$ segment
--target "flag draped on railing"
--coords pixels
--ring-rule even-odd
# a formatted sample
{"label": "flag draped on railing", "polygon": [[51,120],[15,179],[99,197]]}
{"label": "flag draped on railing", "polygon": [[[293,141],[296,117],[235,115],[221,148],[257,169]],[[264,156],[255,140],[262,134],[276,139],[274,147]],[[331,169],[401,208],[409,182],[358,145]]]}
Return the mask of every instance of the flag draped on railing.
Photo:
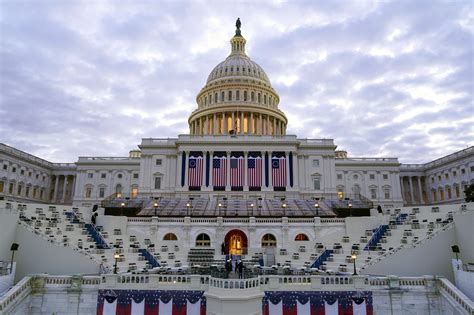
{"label": "flag draped on railing", "polygon": [[263,315],[343,315],[348,314],[369,315],[373,315],[372,292],[368,291],[276,291],[266,291],[262,304],[263,310]]}
{"label": "flag draped on railing", "polygon": [[188,186],[191,187],[199,187],[202,185],[203,167],[203,157],[201,156],[192,156],[192,154],[189,158],[188,177]]}
{"label": "flag draped on railing", "polygon": [[99,290],[97,310],[97,315],[131,315],[135,314],[152,315],[206,315],[206,299],[203,295],[205,291],[186,291],[170,290],[166,291],[154,290]]}

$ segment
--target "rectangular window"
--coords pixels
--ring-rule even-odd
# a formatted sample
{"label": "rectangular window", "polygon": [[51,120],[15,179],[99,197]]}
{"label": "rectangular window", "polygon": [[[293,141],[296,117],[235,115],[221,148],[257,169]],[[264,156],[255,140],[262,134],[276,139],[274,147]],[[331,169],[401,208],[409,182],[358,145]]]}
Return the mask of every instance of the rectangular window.
{"label": "rectangular window", "polygon": [[36,174],[35,178],[38,179],[39,179],[39,174]]}
{"label": "rectangular window", "polygon": [[439,174],[438,176],[438,180],[440,183],[441,179],[441,176]]}
{"label": "rectangular window", "polygon": [[104,187],[100,187],[99,190],[99,196],[100,198],[104,198],[105,194],[105,189]]}
{"label": "rectangular window", "polygon": [[445,175],[446,180],[447,179],[449,179],[449,174],[447,172]]}
{"label": "rectangular window", "polygon": [[17,194],[17,195],[21,195],[22,190],[22,186],[20,185],[18,185]]}
{"label": "rectangular window", "polygon": [[465,169],[461,169],[461,174],[465,175],[464,174],[466,173]]}
{"label": "rectangular window", "polygon": [[13,167],[12,170],[13,173],[17,172],[16,171],[16,167]]}
{"label": "rectangular window", "polygon": [[474,172],[474,166],[471,166],[470,169],[471,172]]}
{"label": "rectangular window", "polygon": [[161,166],[162,164],[162,159],[156,159],[155,165],[157,166]]}
{"label": "rectangular window", "polygon": [[93,173],[88,173],[88,177],[89,179],[93,178]]}
{"label": "rectangular window", "polygon": [[371,198],[372,199],[377,199],[377,189],[373,189],[375,188],[371,189],[370,188]]}
{"label": "rectangular window", "polygon": [[139,178],[139,174],[138,173],[134,173],[133,176],[134,179],[138,179]]}
{"label": "rectangular window", "polygon": [[338,180],[342,180],[343,177],[342,174],[337,174],[337,178]]}
{"label": "rectangular window", "polygon": [[453,171],[453,177],[456,177],[457,176],[457,172],[455,171]]}
{"label": "rectangular window", "polygon": [[155,189],[161,189],[161,177],[155,177],[155,186],[154,184]]}
{"label": "rectangular window", "polygon": [[9,188],[9,194],[13,194],[13,192],[14,184],[12,183],[10,183]]}
{"label": "rectangular window", "polygon": [[370,174],[369,176],[370,180],[374,180],[375,178],[375,174]]}
{"label": "rectangular window", "polygon": [[432,184],[433,183],[434,183],[435,180],[433,176],[431,179]]}
{"label": "rectangular window", "polygon": [[131,196],[132,198],[136,198],[138,195],[138,188],[136,187],[132,187]]}
{"label": "rectangular window", "polygon": [[28,175],[28,177],[31,177],[32,176],[32,172],[29,172]]}
{"label": "rectangular window", "polygon": [[319,165],[319,159],[313,159],[313,167],[319,167],[320,163]]}
{"label": "rectangular window", "polygon": [[437,201],[437,192],[435,191],[433,191],[433,201]]}
{"label": "rectangular window", "polygon": [[24,173],[24,170],[21,170],[20,173],[22,175],[24,175],[25,171]]}
{"label": "rectangular window", "polygon": [[30,187],[26,187],[25,194],[26,197],[29,197],[30,191]]}
{"label": "rectangular window", "polygon": [[388,189],[384,189],[384,195],[385,199],[390,199],[390,190]]}
{"label": "rectangular window", "polygon": [[85,194],[85,198],[91,198],[92,190],[92,188],[91,187],[87,187],[86,190]]}
{"label": "rectangular window", "polygon": [[4,182],[2,181],[0,181],[0,192],[3,192],[4,190]]}
{"label": "rectangular window", "polygon": [[104,179],[106,178],[106,173],[101,173],[101,178]]}
{"label": "rectangular window", "polygon": [[8,170],[8,165],[4,164],[3,166],[3,170]]}
{"label": "rectangular window", "polygon": [[442,190],[440,190],[440,201],[444,201],[444,191]]}
{"label": "rectangular window", "polygon": [[32,197],[35,198],[37,197],[37,188],[33,188],[33,193]]}
{"label": "rectangular window", "polygon": [[313,180],[314,186],[314,190],[319,190],[321,189],[320,184],[321,186],[320,179],[321,178],[314,178]]}
{"label": "rectangular window", "polygon": [[388,174],[383,174],[383,178],[384,180],[388,180]]}
{"label": "rectangular window", "polygon": [[44,190],[42,188],[40,191],[40,199],[43,199]]}
{"label": "rectangular window", "polygon": [[451,188],[448,188],[447,191],[447,197],[448,199],[452,199],[452,193]]}
{"label": "rectangular window", "polygon": [[45,181],[46,177],[44,175],[42,178],[42,181]]}
{"label": "rectangular window", "polygon": [[460,190],[459,186],[456,186],[455,189],[457,199],[458,198],[460,198]]}

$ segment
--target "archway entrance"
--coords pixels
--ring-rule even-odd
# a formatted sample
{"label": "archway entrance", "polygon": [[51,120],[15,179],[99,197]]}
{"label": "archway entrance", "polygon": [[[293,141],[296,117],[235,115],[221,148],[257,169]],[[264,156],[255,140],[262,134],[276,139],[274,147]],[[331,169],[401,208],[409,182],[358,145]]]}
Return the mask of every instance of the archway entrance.
{"label": "archway entrance", "polygon": [[224,240],[225,246],[225,254],[240,255],[245,254],[247,253],[247,249],[248,243],[247,237],[243,231],[236,229],[229,231],[226,235]]}

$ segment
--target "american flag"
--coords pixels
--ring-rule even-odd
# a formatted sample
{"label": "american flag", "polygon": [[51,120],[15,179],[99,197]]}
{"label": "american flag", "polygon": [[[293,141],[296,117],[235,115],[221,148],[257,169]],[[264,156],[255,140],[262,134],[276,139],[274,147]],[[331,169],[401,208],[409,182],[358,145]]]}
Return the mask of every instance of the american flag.
{"label": "american flag", "polygon": [[248,160],[248,179],[249,187],[261,187],[262,167],[262,158],[260,157],[249,157]]}
{"label": "american flag", "polygon": [[232,156],[230,160],[230,166],[231,186],[234,187],[241,187],[243,186],[244,166],[244,157],[240,156],[241,157],[236,157]]}
{"label": "american flag", "polygon": [[226,169],[227,159],[225,156],[219,157],[215,156],[213,159],[213,186],[221,187],[225,187],[226,185]]}
{"label": "american flag", "polygon": [[200,156],[196,157],[192,156],[189,158],[188,179],[188,186],[191,187],[200,187],[202,183],[203,167],[203,158]]}
{"label": "american flag", "polygon": [[272,157],[272,177],[273,187],[286,187],[287,180],[286,171],[286,158],[284,157]]}

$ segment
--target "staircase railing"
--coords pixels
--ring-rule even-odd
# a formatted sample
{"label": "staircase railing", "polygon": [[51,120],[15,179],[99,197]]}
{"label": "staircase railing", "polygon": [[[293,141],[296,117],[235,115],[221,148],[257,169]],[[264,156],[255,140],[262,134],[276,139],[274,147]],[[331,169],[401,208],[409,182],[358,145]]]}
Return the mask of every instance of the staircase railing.
{"label": "staircase railing", "polygon": [[94,240],[96,244],[97,248],[105,249],[109,249],[110,247],[102,236],[97,230],[94,225],[90,224],[85,224],[85,228],[86,228],[89,234]]}
{"label": "staircase railing", "polygon": [[139,249],[139,251],[145,258],[152,267],[153,268],[160,267],[160,265],[159,263],[153,255],[146,249]]}
{"label": "staircase railing", "polygon": [[364,249],[365,250],[375,250],[376,246],[380,241],[381,239],[385,234],[388,228],[388,225],[381,225],[375,230],[371,238],[368,242]]}
{"label": "staircase railing", "polygon": [[317,257],[311,266],[311,268],[317,268],[319,269],[320,267],[327,259],[333,252],[333,250],[327,249],[325,251],[321,253],[321,255]]}

